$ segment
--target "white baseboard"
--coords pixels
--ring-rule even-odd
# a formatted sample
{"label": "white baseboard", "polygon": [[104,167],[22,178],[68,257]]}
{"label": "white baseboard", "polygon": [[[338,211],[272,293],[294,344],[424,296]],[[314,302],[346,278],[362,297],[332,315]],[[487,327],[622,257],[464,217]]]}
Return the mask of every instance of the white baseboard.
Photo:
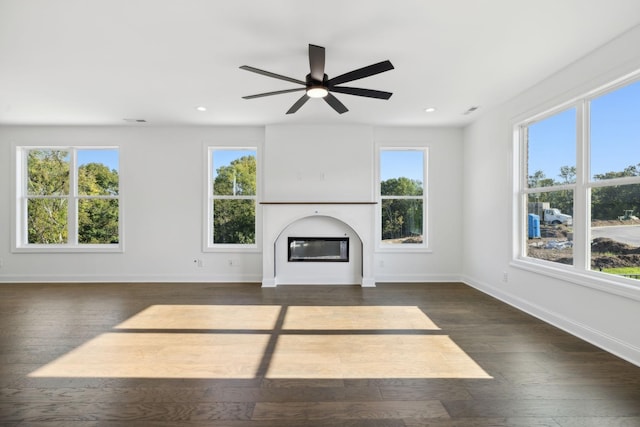
{"label": "white baseboard", "polygon": [[548,323],[623,359],[637,366],[640,366],[640,348],[597,330],[589,326],[566,317],[559,313],[550,311],[545,308],[527,301],[521,298],[503,291],[494,287],[487,283],[478,281],[464,275],[461,279],[462,282],[476,289]]}
{"label": "white baseboard", "polygon": [[260,283],[263,278],[259,275],[212,275],[208,276],[202,275],[195,276],[183,275],[50,275],[8,275],[0,276],[0,283],[151,283],[155,282],[162,283],[240,283]]}
{"label": "white baseboard", "polygon": [[462,282],[462,277],[457,274],[446,275],[440,274],[429,275],[427,274],[413,275],[392,274],[394,275],[375,275],[375,283],[422,283],[445,282]]}

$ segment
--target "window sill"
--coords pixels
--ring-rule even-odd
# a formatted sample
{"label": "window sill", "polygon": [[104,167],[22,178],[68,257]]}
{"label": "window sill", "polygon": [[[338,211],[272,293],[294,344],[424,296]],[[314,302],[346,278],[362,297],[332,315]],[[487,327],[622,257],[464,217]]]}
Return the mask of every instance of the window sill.
{"label": "window sill", "polygon": [[640,302],[640,280],[629,279],[595,271],[579,271],[575,267],[561,264],[557,265],[553,265],[547,262],[541,262],[531,259],[513,259],[510,265],[516,268],[533,273],[539,274],[556,279],[561,280],[607,293],[635,300]]}
{"label": "window sill", "polygon": [[220,246],[210,247],[205,247],[202,252],[209,253],[261,253],[262,249],[256,245],[232,245],[224,246]]}
{"label": "window sill", "polygon": [[12,251],[14,253],[123,253],[124,249],[122,245],[77,245],[72,246],[62,245],[30,245],[26,246],[14,247]]}

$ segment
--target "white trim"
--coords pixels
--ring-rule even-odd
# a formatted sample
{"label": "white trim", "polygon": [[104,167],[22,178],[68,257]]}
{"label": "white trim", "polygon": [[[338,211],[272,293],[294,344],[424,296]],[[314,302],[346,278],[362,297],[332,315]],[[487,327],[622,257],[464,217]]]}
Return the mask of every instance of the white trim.
{"label": "white trim", "polygon": [[[512,207],[513,217],[511,235],[513,252],[510,262],[512,266],[537,273],[550,276],[617,295],[640,300],[640,290],[639,281],[612,274],[603,273],[591,270],[590,234],[591,230],[591,189],[636,184],[640,184],[640,177],[627,177],[594,181],[591,176],[590,147],[590,104],[592,100],[630,85],[640,83],[640,69],[583,93],[544,111],[525,118],[520,115],[518,120],[511,121],[513,135],[512,142],[512,166],[518,170],[510,173],[514,180]],[[527,184],[526,132],[530,125],[569,109],[576,108],[576,183],[557,185],[546,187],[529,188]],[[533,258],[526,256],[527,236],[526,216],[528,196],[532,194],[553,192],[564,190],[573,190],[573,220],[574,243],[572,255],[574,264],[569,266]]]}
{"label": "white trim", "polygon": [[154,275],[134,274],[112,275],[68,274],[22,274],[4,275],[0,276],[0,283],[19,283],[23,284],[36,283],[143,283],[227,283],[260,283],[262,278],[260,274],[247,274],[245,273],[236,275],[228,274],[210,274],[209,272],[197,275],[188,275],[170,274]]}
{"label": "white trim", "polygon": [[[431,233],[429,226],[430,211],[431,207],[429,202],[430,174],[430,166],[429,145],[420,143],[409,143],[375,142],[375,169],[374,174],[375,178],[375,191],[377,203],[374,223],[375,227],[375,237],[376,241],[375,250],[376,253],[432,253],[432,248],[430,247]],[[423,196],[381,196],[381,151],[418,151],[422,152],[422,163],[423,174],[422,178],[423,190]],[[422,200],[423,205],[423,217],[422,226],[423,242],[412,244],[397,244],[383,243],[382,238],[382,201],[390,199]]]}
{"label": "white trim", "polygon": [[[213,252],[230,252],[257,253],[261,252],[261,218],[260,195],[261,185],[260,180],[261,168],[260,164],[262,155],[261,151],[260,144],[242,143],[227,143],[218,145],[211,143],[203,143],[204,153],[205,153],[203,167],[204,174],[203,197],[204,206],[202,210],[203,214],[203,220],[202,253]],[[243,150],[255,152],[256,164],[256,194],[251,196],[213,196],[213,151],[235,150],[236,151]],[[253,200],[255,205],[254,208],[255,215],[254,234],[255,234],[254,243],[250,244],[222,244],[213,242],[213,220],[212,203],[214,199],[223,200]]]}
{"label": "white trim", "polygon": [[539,305],[531,303],[510,293],[505,292],[487,283],[478,281],[467,276],[464,276],[461,281],[466,284],[501,301],[535,317],[564,331],[588,342],[635,365],[640,366],[640,348],[616,338],[603,332],[569,318],[561,314],[547,309]]}
{"label": "white trim", "polygon": [[433,249],[421,247],[415,247],[411,246],[406,248],[404,247],[409,245],[397,245],[390,244],[386,245],[383,245],[375,249],[375,254],[387,254],[391,253],[396,254],[400,254],[404,253],[409,254],[414,254],[418,253],[423,254],[430,254],[435,253]]}
{"label": "white trim", "polygon": [[436,283],[443,282],[452,283],[461,282],[462,276],[459,274],[410,274],[404,274],[398,273],[391,275],[382,275],[376,274],[375,278],[377,283]]}
{"label": "white trim", "polygon": [[[589,270],[590,260],[586,257],[590,252],[589,241],[589,232],[591,221],[590,209],[588,192],[585,186],[585,179],[589,171],[589,166],[586,162],[589,156],[588,141],[584,139],[589,137],[589,129],[586,128],[589,120],[585,115],[588,111],[587,103],[582,102],[577,106],[576,129],[576,176],[575,189],[573,195],[572,227],[573,231],[573,265],[579,271]],[[584,206],[586,209],[577,208]]]}
{"label": "white trim", "polygon": [[66,245],[62,244],[58,245],[34,244],[31,244],[27,246],[20,246],[12,249],[12,253],[123,253],[124,251],[120,245],[112,244],[88,244]]}
{"label": "white trim", "polygon": [[[20,144],[15,142],[11,145],[15,156],[12,165],[12,174],[14,194],[12,201],[11,217],[12,225],[15,229],[11,234],[11,253],[124,253],[124,218],[122,182],[121,147],[113,144],[105,145],[62,145]],[[29,196],[27,188],[27,153],[34,150],[68,151],[70,156],[69,165],[69,194],[56,196]],[[77,156],[78,150],[116,150],[118,155],[118,194],[111,196],[79,196],[77,186],[77,172],[79,167]],[[68,201],[67,210],[67,226],[68,232],[67,243],[61,244],[28,244],[27,223],[27,199],[62,198]],[[78,243],[78,225],[77,206],[80,199],[106,199],[118,201],[118,244],[86,244]]]}
{"label": "white trim", "polygon": [[590,270],[580,271],[572,266],[540,260],[531,258],[513,260],[510,264],[510,266],[526,271],[561,280],[610,294],[616,295],[638,301],[640,301],[640,287],[637,280],[617,276]]}
{"label": "white trim", "polygon": [[273,278],[267,278],[263,277],[262,280],[262,287],[269,288],[273,288],[277,287],[277,281],[275,277]]}

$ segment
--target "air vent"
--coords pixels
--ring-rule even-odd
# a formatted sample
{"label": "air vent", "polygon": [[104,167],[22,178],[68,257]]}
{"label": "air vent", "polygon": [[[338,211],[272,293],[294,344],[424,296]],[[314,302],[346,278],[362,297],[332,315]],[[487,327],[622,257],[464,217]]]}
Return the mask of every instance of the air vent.
{"label": "air vent", "polygon": [[467,115],[468,115],[474,112],[478,109],[479,109],[479,106],[473,106],[471,107],[462,114]]}

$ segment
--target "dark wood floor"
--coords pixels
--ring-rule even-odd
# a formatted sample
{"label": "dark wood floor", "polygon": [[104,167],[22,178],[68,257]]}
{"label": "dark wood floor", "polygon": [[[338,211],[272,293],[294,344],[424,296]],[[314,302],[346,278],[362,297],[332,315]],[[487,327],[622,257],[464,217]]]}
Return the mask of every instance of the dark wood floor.
{"label": "dark wood floor", "polygon": [[[362,426],[553,426],[571,427],[640,426],[640,368],[626,362],[462,284],[380,285],[376,288],[312,286],[286,286],[265,290],[254,284],[25,284],[0,286],[0,426],[120,426]],[[287,330],[281,315],[270,332],[259,326],[244,326],[237,330],[225,320],[214,337],[262,336],[266,346],[254,352],[260,357],[255,374],[246,376],[247,371],[186,371],[182,378],[175,371],[203,355],[189,353],[188,340],[174,348],[181,358],[172,362],[171,355],[156,349],[150,337],[180,332],[172,337],[189,337],[188,333],[212,334],[208,326],[185,327],[181,320],[141,315],[150,307],[207,306],[238,306],[238,314],[256,305],[282,307],[417,307],[437,328],[395,326],[391,329],[358,325],[346,331],[329,325],[315,331]],[[315,363],[313,342],[285,351],[279,342],[308,335],[327,336],[326,344],[315,348],[327,357],[340,351],[347,370],[333,376],[325,358]],[[426,357],[447,368],[434,369],[429,363],[412,367],[392,366],[381,372],[379,361],[404,363]],[[235,347],[232,341],[219,351],[237,352],[238,366],[252,350]],[[99,337],[136,339],[126,347],[108,340],[92,350]],[[115,360],[104,373],[96,376],[97,360],[110,362],[122,355],[126,360]],[[300,348],[298,370],[286,371],[287,361]],[[404,350],[416,337],[420,343],[413,356]],[[432,338],[449,343],[438,349],[429,347]],[[345,353],[344,336],[353,337],[353,347]],[[376,350],[367,353],[358,339],[363,338]],[[385,344],[384,351],[374,345],[377,336]],[[133,319],[152,323],[143,325],[132,323]],[[340,344],[331,340],[331,336],[340,337]],[[155,365],[161,356],[165,365]],[[323,320],[315,313],[313,322]],[[166,325],[179,324],[173,331]],[[359,371],[347,371],[358,365]]]}

